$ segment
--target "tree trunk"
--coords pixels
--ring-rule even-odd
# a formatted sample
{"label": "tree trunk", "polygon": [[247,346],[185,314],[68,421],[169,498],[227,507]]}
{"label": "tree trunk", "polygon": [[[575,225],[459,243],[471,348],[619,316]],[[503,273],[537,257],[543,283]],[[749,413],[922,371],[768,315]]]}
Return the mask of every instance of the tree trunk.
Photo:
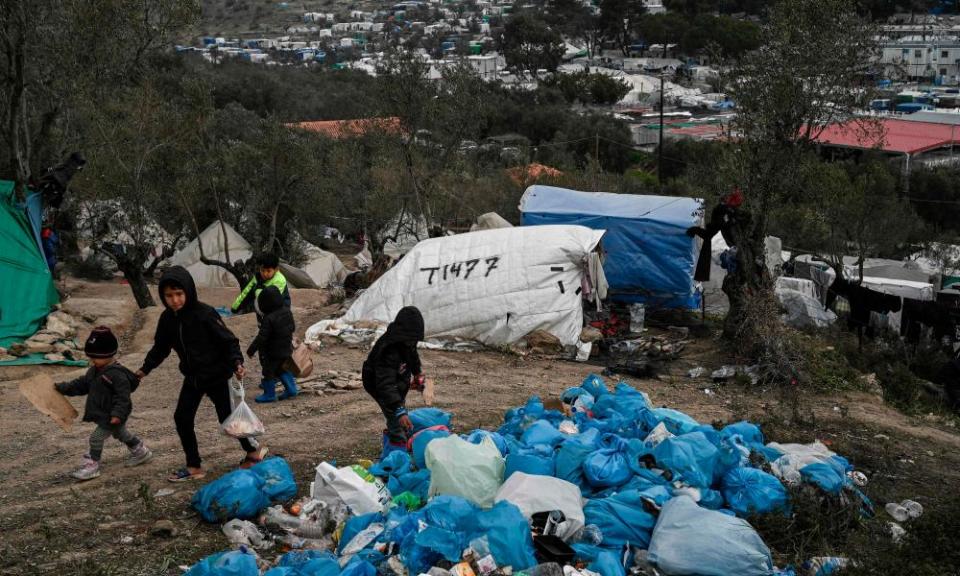
{"label": "tree trunk", "polygon": [[139,250],[127,247],[121,252],[101,247],[95,247],[97,251],[110,257],[117,265],[131,289],[138,307],[142,309],[156,305],[151,293],[144,274],[143,265],[144,258]]}

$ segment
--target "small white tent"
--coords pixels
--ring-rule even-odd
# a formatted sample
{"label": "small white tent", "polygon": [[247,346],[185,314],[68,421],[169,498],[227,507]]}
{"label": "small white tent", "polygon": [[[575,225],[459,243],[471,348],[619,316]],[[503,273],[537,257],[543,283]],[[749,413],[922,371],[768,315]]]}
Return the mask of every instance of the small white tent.
{"label": "small white tent", "polygon": [[476,223],[472,225],[470,231],[486,230],[506,228],[509,228],[513,226],[511,223],[495,212],[490,212],[477,216]]}
{"label": "small white tent", "polygon": [[[544,330],[556,336],[563,345],[576,345],[579,341],[583,318],[581,291],[587,257],[598,245],[604,232],[573,225],[546,225],[480,231],[422,241],[357,299],[339,323],[350,324],[363,320],[387,324],[403,306],[417,306],[423,314],[427,339],[469,339],[489,345],[512,344],[535,330]],[[326,320],[307,330],[307,341],[317,338],[331,327]]]}
{"label": "small white tent", "polygon": [[348,271],[340,260],[335,254],[323,250],[315,245],[304,242],[304,251],[307,261],[302,268],[310,277],[318,288],[324,288],[336,283],[341,283],[347,275]]}
{"label": "small white tent", "polygon": [[212,288],[217,287],[240,287],[233,275],[221,267],[203,264],[200,260],[200,242],[202,242],[204,255],[211,260],[227,261],[227,251],[231,263],[238,261],[245,261],[252,257],[252,247],[237,231],[228,224],[216,221],[202,231],[199,237],[194,239],[170,259],[170,264],[183,266],[188,270],[198,287]]}
{"label": "small white tent", "polygon": [[425,218],[403,210],[396,215],[384,228],[381,233],[382,237],[389,238],[383,245],[383,253],[393,259],[398,259],[407,253],[420,241],[429,238],[428,224]]}

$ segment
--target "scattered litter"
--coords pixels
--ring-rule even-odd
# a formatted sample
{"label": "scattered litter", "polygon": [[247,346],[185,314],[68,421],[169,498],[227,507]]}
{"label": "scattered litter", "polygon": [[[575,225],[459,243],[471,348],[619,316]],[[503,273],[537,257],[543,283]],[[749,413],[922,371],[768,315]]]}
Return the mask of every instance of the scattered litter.
{"label": "scattered litter", "polygon": [[711,396],[715,395],[715,394],[712,389],[706,388],[703,391],[706,395]]}
{"label": "scattered litter", "polygon": [[699,378],[703,376],[706,372],[706,368],[702,367],[697,367],[692,369],[687,372],[687,376],[690,378]]}
{"label": "scattered litter", "polygon": [[260,549],[272,548],[273,542],[265,539],[255,524],[246,520],[234,519],[228,522],[222,527],[222,531],[232,545],[236,548],[244,546]]}
{"label": "scattered litter", "polygon": [[854,485],[861,488],[866,487],[868,483],[868,479],[866,475],[859,471],[851,471],[847,473],[847,477],[852,481]]}
{"label": "scattered litter", "polygon": [[176,491],[175,489],[165,488],[163,488],[154,493],[154,498],[159,498],[169,496],[175,493]]}
{"label": "scattered litter", "polygon": [[892,541],[895,543],[899,543],[906,534],[906,530],[899,524],[894,522],[888,522],[887,526],[891,536]]}
{"label": "scattered litter", "polygon": [[804,562],[801,568],[806,576],[828,576],[836,573],[849,566],[855,565],[849,559],[840,557],[816,557]]}
{"label": "scattered litter", "polygon": [[886,504],[885,509],[888,514],[898,522],[904,522],[918,518],[923,514],[923,508],[921,504],[911,500],[905,500],[898,504],[893,502]]}
{"label": "scattered litter", "polygon": [[121,545],[122,544],[131,544],[134,542],[134,538],[131,536],[123,536],[120,540]]}
{"label": "scattered litter", "polygon": [[732,378],[736,375],[736,367],[732,366],[724,366],[716,370],[711,373],[711,378],[716,382],[722,382],[728,380]]}

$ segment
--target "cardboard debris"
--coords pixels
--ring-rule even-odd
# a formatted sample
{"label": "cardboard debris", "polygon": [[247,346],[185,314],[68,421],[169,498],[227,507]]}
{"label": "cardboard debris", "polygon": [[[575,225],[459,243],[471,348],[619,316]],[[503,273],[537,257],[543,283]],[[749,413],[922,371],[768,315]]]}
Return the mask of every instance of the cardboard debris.
{"label": "cardboard debris", "polygon": [[19,388],[22,395],[26,398],[42,413],[48,416],[65,431],[69,431],[78,415],[77,411],[64,396],[55,389],[53,380],[48,375],[39,375],[32,378],[21,381]]}

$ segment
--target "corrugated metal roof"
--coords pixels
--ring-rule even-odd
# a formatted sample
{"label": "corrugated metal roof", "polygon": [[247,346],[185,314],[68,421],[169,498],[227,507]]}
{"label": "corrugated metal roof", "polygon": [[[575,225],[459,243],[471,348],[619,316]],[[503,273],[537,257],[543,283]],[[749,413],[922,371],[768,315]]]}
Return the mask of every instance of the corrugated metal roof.
{"label": "corrugated metal roof", "polygon": [[896,118],[882,118],[876,120],[884,130],[882,134],[855,121],[834,124],[826,128],[815,140],[822,144],[862,149],[877,149],[888,152],[912,155],[960,143],[960,130],[956,130],[953,125],[927,122],[912,121]]}

